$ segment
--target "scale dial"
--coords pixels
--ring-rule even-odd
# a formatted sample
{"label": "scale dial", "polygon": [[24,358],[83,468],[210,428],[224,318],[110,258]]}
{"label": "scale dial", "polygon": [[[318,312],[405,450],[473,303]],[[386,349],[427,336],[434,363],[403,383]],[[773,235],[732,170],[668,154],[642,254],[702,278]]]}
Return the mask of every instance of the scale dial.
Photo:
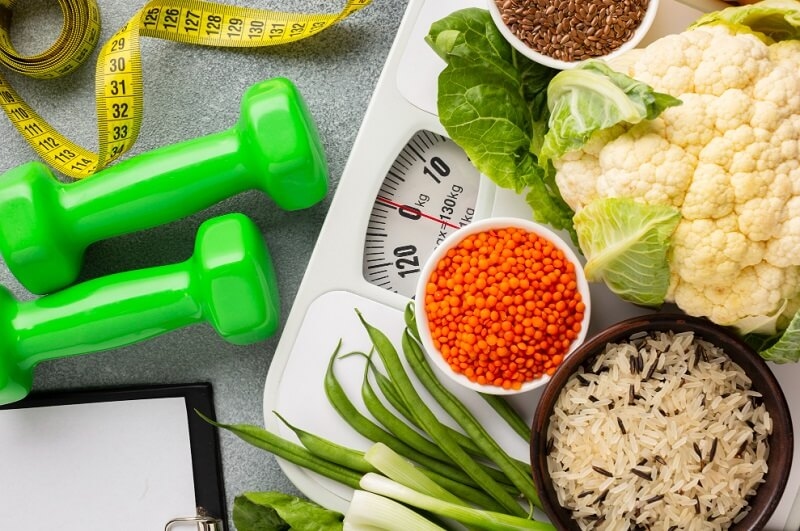
{"label": "scale dial", "polygon": [[374,201],[366,233],[363,262],[363,273],[366,281],[410,298],[413,296],[421,268],[432,252],[450,233],[471,222],[475,212],[480,176],[463,150],[450,139],[427,130],[419,130],[407,143],[398,155],[386,175]]}

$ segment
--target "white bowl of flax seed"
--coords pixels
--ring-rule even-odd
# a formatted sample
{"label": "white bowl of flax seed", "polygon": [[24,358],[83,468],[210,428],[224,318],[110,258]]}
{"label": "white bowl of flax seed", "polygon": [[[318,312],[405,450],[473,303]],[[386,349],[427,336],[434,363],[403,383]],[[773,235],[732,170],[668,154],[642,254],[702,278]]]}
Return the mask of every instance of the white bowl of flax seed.
{"label": "white bowl of flax seed", "polygon": [[488,0],[488,9],[498,29],[514,48],[531,60],[549,67],[562,70],[572,68],[589,59],[611,59],[637,46],[649,30],[657,14],[659,0]]}

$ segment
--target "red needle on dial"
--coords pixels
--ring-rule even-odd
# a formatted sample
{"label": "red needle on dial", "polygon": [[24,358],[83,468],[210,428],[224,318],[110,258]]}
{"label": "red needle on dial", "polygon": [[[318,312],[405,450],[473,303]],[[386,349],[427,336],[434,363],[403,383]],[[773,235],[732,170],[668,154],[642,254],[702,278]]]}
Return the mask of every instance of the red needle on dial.
{"label": "red needle on dial", "polygon": [[[425,218],[436,222],[454,229],[459,229],[459,226],[441,219],[425,213],[418,209],[414,208],[413,210],[417,212],[421,216]],[[405,205],[400,204],[381,196],[377,196],[376,201],[391,207],[399,209],[401,208],[410,209]]]}

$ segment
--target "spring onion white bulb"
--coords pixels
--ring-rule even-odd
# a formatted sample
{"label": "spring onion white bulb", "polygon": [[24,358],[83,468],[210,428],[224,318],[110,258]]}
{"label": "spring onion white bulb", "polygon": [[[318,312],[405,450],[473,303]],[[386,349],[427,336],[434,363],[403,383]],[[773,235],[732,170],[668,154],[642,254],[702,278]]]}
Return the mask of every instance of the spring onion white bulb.
{"label": "spring onion white bulb", "polygon": [[431,522],[419,514],[397,502],[376,494],[360,490],[355,490],[353,496],[343,521],[343,531],[373,531],[377,530],[392,531],[445,531],[441,527]]}

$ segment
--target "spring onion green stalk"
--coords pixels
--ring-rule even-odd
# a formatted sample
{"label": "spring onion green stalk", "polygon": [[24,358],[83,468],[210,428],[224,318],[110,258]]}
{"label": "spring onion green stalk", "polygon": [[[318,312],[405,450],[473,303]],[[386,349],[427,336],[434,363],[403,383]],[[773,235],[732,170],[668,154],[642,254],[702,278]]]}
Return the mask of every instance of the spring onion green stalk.
{"label": "spring onion green stalk", "polygon": [[365,460],[378,471],[387,477],[401,484],[418,492],[452,503],[467,506],[465,502],[439,485],[417,469],[414,465],[386,446],[380,443],[375,443],[364,455]]}
{"label": "spring onion green stalk", "polygon": [[517,500],[506,492],[498,482],[488,475],[482,467],[442,429],[440,423],[434,414],[420,397],[406,372],[395,347],[382,332],[368,323],[360,312],[356,310],[358,316],[364,326],[390,377],[394,382],[403,400],[416,412],[424,430],[451,458],[457,464],[469,475],[476,484],[482,488],[510,513],[522,516],[526,514]]}
{"label": "spring onion green stalk", "polygon": [[395,501],[379,495],[361,490],[356,490],[353,496],[343,521],[343,531],[375,531],[379,530],[388,531],[445,531],[443,528],[431,522],[416,512]]}
{"label": "spring onion green stalk", "polygon": [[441,500],[413,490],[391,479],[376,473],[367,473],[362,478],[360,484],[362,489],[432,513],[443,517],[448,518],[470,525],[493,531],[550,530],[555,529],[553,525],[521,517],[471,508]]}
{"label": "spring onion green stalk", "polygon": [[510,457],[488,433],[472,414],[435,376],[432,371],[419,344],[406,329],[402,339],[403,350],[410,366],[420,381],[429,391],[448,414],[458,422],[465,431],[505,474],[520,491],[536,506],[541,509],[542,505],[530,474],[530,466]]}

